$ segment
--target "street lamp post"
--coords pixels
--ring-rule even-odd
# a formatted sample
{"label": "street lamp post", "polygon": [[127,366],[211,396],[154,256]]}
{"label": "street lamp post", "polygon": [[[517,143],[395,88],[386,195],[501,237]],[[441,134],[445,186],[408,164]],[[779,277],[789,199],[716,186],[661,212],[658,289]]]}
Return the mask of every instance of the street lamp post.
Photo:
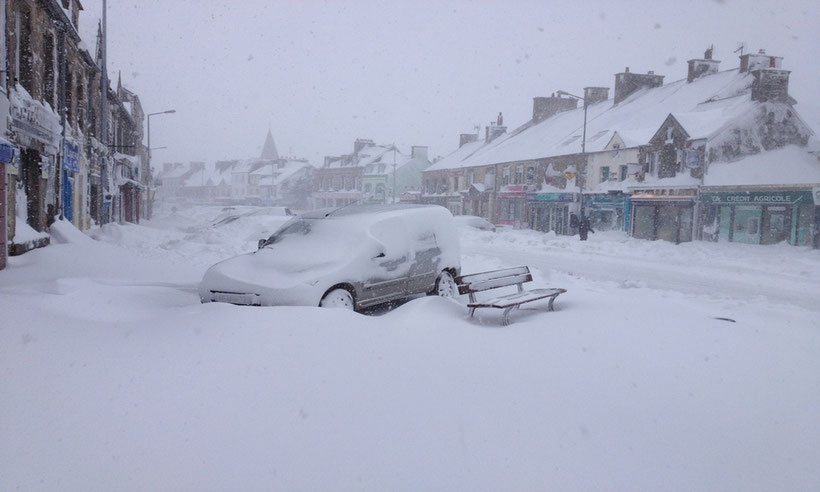
{"label": "street lamp post", "polygon": [[582,218],[584,215],[583,190],[585,178],[587,164],[586,159],[585,146],[587,122],[587,110],[588,106],[587,101],[584,97],[580,97],[569,93],[565,91],[560,90],[556,92],[559,95],[565,95],[574,98],[583,102],[584,106],[584,118],[583,127],[582,146],[583,174],[579,171],[578,175],[579,179],[580,213]]}
{"label": "street lamp post", "polygon": [[[171,114],[177,111],[174,109],[164,111],[146,114],[147,126],[147,175],[146,180],[150,180],[152,175],[151,162],[151,155],[152,151],[151,144],[151,128],[150,126],[151,116],[154,116],[164,114]],[[147,206],[147,218],[151,219],[152,203],[153,197],[150,197]]]}

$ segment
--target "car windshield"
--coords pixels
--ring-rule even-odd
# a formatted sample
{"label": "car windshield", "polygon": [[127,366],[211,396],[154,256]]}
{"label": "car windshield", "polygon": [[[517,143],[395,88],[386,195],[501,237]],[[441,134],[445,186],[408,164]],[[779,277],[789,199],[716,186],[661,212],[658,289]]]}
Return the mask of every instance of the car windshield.
{"label": "car windshield", "polygon": [[290,235],[309,235],[314,225],[318,219],[306,219],[298,218],[290,221],[285,224],[278,230],[271,235],[262,245],[262,247],[267,247],[278,243]]}

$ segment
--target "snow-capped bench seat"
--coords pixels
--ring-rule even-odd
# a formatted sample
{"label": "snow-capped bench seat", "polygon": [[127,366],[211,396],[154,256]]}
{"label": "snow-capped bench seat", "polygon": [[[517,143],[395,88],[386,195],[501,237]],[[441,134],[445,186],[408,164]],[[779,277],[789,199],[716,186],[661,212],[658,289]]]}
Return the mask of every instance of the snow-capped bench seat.
{"label": "snow-capped bench seat", "polygon": [[[554,311],[553,303],[556,297],[567,290],[562,288],[551,288],[527,290],[523,289],[523,283],[532,281],[532,276],[527,266],[522,266],[511,268],[473,274],[463,275],[456,278],[460,295],[469,294],[469,307],[471,318],[477,308],[495,308],[504,309],[502,325],[508,325],[510,312],[525,303],[549,298],[548,311]],[[513,285],[517,286],[518,292],[500,296],[485,300],[476,301],[475,293]]]}

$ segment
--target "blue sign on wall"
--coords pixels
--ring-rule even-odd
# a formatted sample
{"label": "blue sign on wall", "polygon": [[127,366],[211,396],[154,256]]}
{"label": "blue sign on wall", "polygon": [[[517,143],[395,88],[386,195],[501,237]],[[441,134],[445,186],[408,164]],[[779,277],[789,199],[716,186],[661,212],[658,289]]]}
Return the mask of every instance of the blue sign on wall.
{"label": "blue sign on wall", "polygon": [[63,165],[64,169],[70,172],[79,172],[79,145],[68,140],[64,140]]}
{"label": "blue sign on wall", "polygon": [[14,164],[15,151],[14,147],[10,144],[2,143],[0,146],[0,162]]}

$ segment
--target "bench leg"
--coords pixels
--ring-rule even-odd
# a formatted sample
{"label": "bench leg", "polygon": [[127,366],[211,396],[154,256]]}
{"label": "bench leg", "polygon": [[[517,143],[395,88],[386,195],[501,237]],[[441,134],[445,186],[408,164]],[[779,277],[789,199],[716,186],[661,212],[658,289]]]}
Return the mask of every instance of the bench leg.
{"label": "bench leg", "polygon": [[558,295],[553,295],[555,296],[551,296],[548,305],[548,311],[554,311],[553,303],[557,296]]}
{"label": "bench leg", "polygon": [[509,313],[513,310],[519,307],[518,305],[516,305],[505,308],[503,314],[503,318],[502,325],[505,326],[509,325]]}
{"label": "bench leg", "polygon": [[475,307],[471,308],[470,309],[470,318],[472,318],[476,309]]}

